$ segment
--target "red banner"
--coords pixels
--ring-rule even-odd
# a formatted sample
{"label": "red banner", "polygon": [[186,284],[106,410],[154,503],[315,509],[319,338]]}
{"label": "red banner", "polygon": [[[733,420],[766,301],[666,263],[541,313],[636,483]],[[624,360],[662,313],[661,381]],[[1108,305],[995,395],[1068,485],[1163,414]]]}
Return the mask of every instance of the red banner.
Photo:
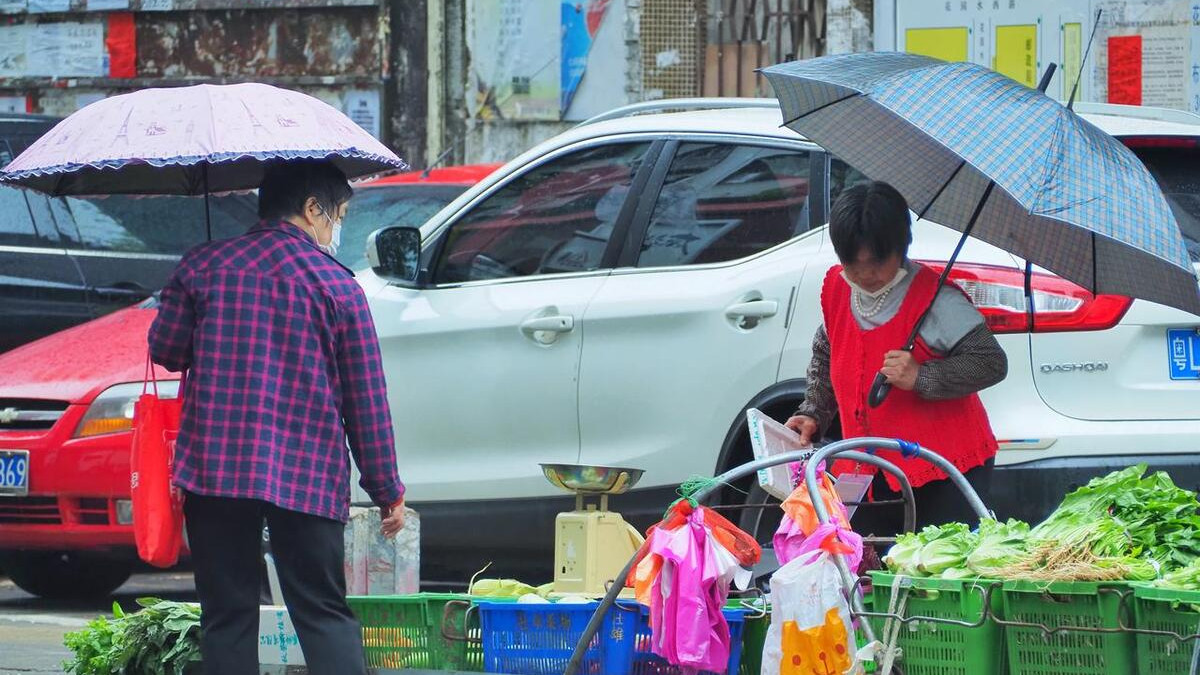
{"label": "red banner", "polygon": [[1142,101],[1142,36],[1138,35],[1112,37],[1108,38],[1108,103],[1140,105]]}
{"label": "red banner", "polygon": [[105,43],[109,58],[109,76],[113,78],[131,78],[136,77],[136,31],[133,12],[113,12],[108,15],[107,33]]}

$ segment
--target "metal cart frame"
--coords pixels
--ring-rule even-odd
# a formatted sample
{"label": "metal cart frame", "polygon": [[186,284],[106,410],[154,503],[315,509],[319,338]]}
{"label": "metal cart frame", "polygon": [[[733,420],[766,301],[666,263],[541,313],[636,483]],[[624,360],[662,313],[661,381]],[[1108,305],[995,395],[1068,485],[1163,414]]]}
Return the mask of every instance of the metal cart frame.
{"label": "metal cart frame", "polygon": [[[926,460],[945,473],[966,498],[968,503],[981,519],[993,516],[959,470],[940,455],[917,444],[902,440],[872,437],[863,437],[834,442],[814,452],[810,450],[786,453],[744,464],[719,475],[711,486],[700,490],[691,497],[699,503],[725,485],[770,467],[793,462],[805,462],[804,478],[807,489],[814,496],[813,503],[817,517],[822,524],[830,522],[830,515],[819,497],[819,483],[816,469],[823,462],[835,459],[845,459],[874,466],[898,479],[905,502],[905,522],[908,530],[915,522],[915,505],[911,485],[902,470],[893,463],[873,454],[881,450],[897,452],[906,458]],[[564,675],[577,675],[588,646],[598,631],[605,615],[614,604],[636,560],[636,556],[628,561],[606,593],[584,630],[564,671]],[[859,582],[842,555],[834,554],[833,559],[838,569],[855,616],[869,616],[856,590]],[[867,620],[862,627],[868,641],[875,641],[874,631]]]}

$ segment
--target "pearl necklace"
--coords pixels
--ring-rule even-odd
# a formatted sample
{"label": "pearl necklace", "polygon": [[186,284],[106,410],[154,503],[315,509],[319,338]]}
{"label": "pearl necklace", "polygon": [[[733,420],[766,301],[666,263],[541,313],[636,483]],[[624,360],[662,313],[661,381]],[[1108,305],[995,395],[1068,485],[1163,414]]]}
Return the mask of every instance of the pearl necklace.
{"label": "pearl necklace", "polygon": [[888,297],[895,286],[892,286],[883,292],[879,297],[875,299],[875,303],[870,311],[864,309],[861,297],[861,293],[857,290],[852,290],[852,298],[855,309],[859,315],[864,318],[870,318],[878,314],[883,308]]}

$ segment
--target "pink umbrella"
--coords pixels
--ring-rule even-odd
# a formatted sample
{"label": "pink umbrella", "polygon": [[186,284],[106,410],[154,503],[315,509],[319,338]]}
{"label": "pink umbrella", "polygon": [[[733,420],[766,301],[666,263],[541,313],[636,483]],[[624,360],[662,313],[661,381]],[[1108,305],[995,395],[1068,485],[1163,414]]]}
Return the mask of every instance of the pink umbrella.
{"label": "pink umbrella", "polygon": [[261,84],[250,83],[231,85],[201,85],[179,88],[147,89],[98,101],[67,117],[0,172],[0,181],[54,195],[96,196],[114,194],[170,195],[200,195],[258,188],[266,162],[306,158],[330,158],[351,179],[408,168],[401,159],[334,107],[306,94]]}

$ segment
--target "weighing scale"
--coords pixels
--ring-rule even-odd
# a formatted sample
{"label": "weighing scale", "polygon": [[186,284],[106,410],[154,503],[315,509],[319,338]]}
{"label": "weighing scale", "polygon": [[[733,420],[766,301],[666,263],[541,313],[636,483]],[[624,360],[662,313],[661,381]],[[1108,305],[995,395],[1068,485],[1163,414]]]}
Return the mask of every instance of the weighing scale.
{"label": "weighing scale", "polygon": [[[591,597],[604,596],[610,583],[625,583],[616,579],[627,562],[645,542],[643,536],[618,513],[608,510],[608,496],[627,493],[645,473],[641,469],[563,464],[541,464],[544,474],[553,485],[576,495],[575,510],[559,513],[556,518],[554,596],[573,595]],[[598,497],[598,502],[584,503],[587,497]]]}

